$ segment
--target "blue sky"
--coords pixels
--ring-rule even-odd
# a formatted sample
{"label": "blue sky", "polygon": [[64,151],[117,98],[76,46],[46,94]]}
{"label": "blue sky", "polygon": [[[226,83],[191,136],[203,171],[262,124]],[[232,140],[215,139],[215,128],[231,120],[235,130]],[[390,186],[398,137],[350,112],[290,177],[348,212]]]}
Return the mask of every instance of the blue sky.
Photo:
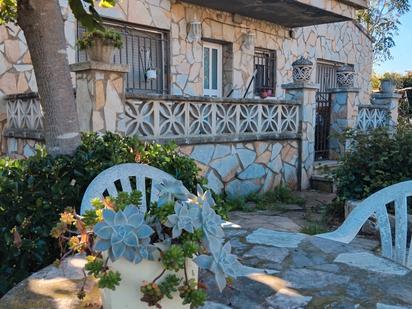
{"label": "blue sky", "polygon": [[401,17],[401,24],[399,34],[395,39],[396,45],[392,50],[392,54],[394,59],[387,61],[378,66],[376,64],[374,68],[377,73],[381,74],[385,72],[392,72],[405,73],[406,70],[412,70],[412,10],[408,12],[408,13]]}

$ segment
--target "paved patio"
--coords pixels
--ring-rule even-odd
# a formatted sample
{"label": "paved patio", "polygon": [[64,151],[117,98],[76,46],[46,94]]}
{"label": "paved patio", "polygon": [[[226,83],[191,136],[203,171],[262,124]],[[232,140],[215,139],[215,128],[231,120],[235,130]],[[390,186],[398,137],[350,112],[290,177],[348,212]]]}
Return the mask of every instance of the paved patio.
{"label": "paved patio", "polygon": [[[313,223],[319,214],[319,208],[333,197],[310,192],[305,194],[306,205],[304,207],[295,205],[285,205],[276,210],[231,213],[230,218],[231,223],[225,227],[227,239],[231,242],[234,253],[238,255],[243,264],[257,270],[253,275],[235,280],[233,285],[220,294],[210,273],[202,271],[199,278],[208,286],[208,301],[202,309],[257,309],[264,308],[271,309],[326,308],[359,309],[366,308],[389,309],[412,308],[412,272],[379,256],[379,241],[361,237],[356,238],[350,245],[346,245],[299,233],[310,216]],[[87,308],[79,305],[76,295],[82,276],[80,269],[81,261],[76,260],[64,263],[60,269],[50,266],[24,281],[0,300],[0,308],[51,308],[56,309]],[[100,308],[100,299],[96,290],[88,300],[88,308]],[[92,282],[89,289],[94,290]]]}
{"label": "paved patio", "polygon": [[[241,257],[242,263],[254,268],[264,269],[265,273],[252,275],[248,278],[240,278],[235,281],[232,287],[225,290],[223,294],[218,293],[212,275],[202,271],[201,278],[208,287],[209,301],[202,309],[221,309],[236,308],[240,309],[259,308],[287,309],[304,308],[349,308],[353,309],[368,308],[388,309],[403,308],[412,308],[412,275],[411,271],[386,259],[380,257],[367,249],[376,250],[376,242],[360,239],[356,241],[354,245],[347,245],[316,237],[293,232],[280,232],[262,228],[255,230],[250,230],[242,228],[228,228],[226,232],[237,255]],[[366,244],[366,251],[360,247]]]}

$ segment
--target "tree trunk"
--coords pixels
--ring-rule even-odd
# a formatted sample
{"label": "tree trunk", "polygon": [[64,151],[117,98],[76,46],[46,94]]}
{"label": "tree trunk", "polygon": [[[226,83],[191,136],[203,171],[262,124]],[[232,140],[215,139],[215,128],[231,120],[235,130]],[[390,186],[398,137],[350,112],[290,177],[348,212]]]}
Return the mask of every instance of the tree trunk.
{"label": "tree trunk", "polygon": [[32,61],[44,114],[45,137],[47,152],[52,155],[65,154],[72,154],[80,142],[79,124],[73,88],[67,56],[66,43],[64,32],[64,24],[58,0],[18,0],[18,13],[17,22],[24,32]]}

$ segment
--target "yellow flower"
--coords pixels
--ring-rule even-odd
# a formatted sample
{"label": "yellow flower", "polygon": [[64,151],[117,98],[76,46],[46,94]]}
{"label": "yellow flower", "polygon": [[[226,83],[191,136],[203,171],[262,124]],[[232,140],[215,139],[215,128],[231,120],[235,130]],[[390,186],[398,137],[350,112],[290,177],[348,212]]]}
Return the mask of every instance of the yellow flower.
{"label": "yellow flower", "polygon": [[90,262],[88,263],[93,262],[96,260],[96,256],[88,255],[86,258],[87,262]]}
{"label": "yellow flower", "polygon": [[65,233],[67,227],[66,223],[60,222],[58,223],[57,223],[55,227],[51,229],[50,235],[54,238],[59,238],[61,235]]}
{"label": "yellow flower", "polygon": [[72,236],[69,241],[68,243],[70,248],[71,249],[76,251],[80,251],[78,250],[81,249],[81,244],[79,238],[76,236]]}
{"label": "yellow flower", "polygon": [[91,200],[91,204],[94,208],[99,209],[104,208],[104,205],[102,201],[100,200],[102,199],[96,198],[95,198]]}
{"label": "yellow flower", "polygon": [[103,209],[98,209],[100,210],[96,210],[96,214],[97,218],[96,219],[97,222],[102,222],[103,220]]}
{"label": "yellow flower", "polygon": [[74,217],[72,213],[66,211],[60,214],[60,220],[61,222],[66,224],[68,225],[72,225],[74,221]]}

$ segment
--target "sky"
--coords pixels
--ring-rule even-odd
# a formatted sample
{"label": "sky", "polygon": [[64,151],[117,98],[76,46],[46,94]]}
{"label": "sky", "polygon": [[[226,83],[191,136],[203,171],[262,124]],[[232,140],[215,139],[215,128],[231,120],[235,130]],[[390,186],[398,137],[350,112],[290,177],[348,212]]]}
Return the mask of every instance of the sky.
{"label": "sky", "polygon": [[377,73],[381,74],[385,72],[392,72],[405,73],[406,70],[412,70],[412,10],[408,12],[408,13],[401,17],[401,25],[399,31],[399,35],[395,39],[396,46],[391,49],[393,59],[385,62],[380,65],[375,65],[374,69]]}

